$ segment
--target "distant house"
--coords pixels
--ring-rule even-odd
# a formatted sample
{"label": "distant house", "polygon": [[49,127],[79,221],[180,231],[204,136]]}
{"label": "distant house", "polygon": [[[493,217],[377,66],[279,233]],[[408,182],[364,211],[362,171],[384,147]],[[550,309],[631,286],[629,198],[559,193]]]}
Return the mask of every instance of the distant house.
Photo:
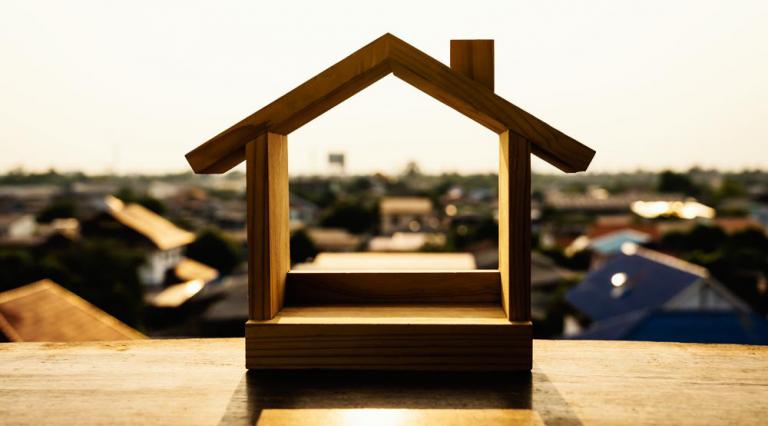
{"label": "distant house", "polygon": [[621,249],[627,244],[639,245],[649,243],[652,239],[652,235],[632,229],[622,229],[593,238],[590,238],[586,236],[582,236],[573,241],[565,251],[566,255],[572,255],[580,251],[589,249],[593,254],[592,263],[593,267],[597,266],[609,258],[621,252]]}
{"label": "distant house", "polygon": [[659,236],[658,222],[654,221],[637,221],[635,216],[628,214],[621,215],[612,215],[598,216],[593,223],[588,226],[586,234],[589,238],[595,238],[621,230],[630,229],[647,234],[656,240]]}
{"label": "distant house", "polygon": [[561,295],[558,291],[564,283],[572,282],[576,278],[576,274],[572,271],[559,266],[550,258],[538,252],[532,252],[531,257],[531,306],[532,316],[534,320],[544,320],[547,315],[547,311],[552,302]]}
{"label": "distant house", "polygon": [[432,224],[434,216],[432,202],[427,197],[383,197],[380,202],[380,207],[381,233],[385,235],[390,235],[396,232],[418,232],[433,228]]}
{"label": "distant house", "polygon": [[141,281],[148,286],[159,286],[164,283],[167,272],[175,267],[181,261],[183,248],[195,240],[195,235],[178,227],[163,217],[137,204],[131,203],[124,203],[116,197],[108,196],[104,200],[100,213],[82,223],[81,231],[84,236],[96,236],[114,238],[118,238],[129,245],[142,248],[147,252],[146,261],[138,271]]}
{"label": "distant house", "polygon": [[58,185],[40,184],[38,185],[0,185],[0,214],[11,213],[25,213],[36,214],[45,208],[56,196],[60,194],[61,190]]}
{"label": "distant house", "polygon": [[219,275],[218,271],[211,267],[183,256],[173,269],[173,273],[169,274],[171,283],[159,292],[148,294],[148,302],[153,306],[160,308],[175,308],[181,306],[201,291],[208,284],[218,279]]}
{"label": "distant house", "polygon": [[[665,254],[635,246],[626,245],[620,252],[589,273],[582,282],[567,293],[566,299],[592,323],[586,330],[574,329],[572,321],[567,329],[571,337],[612,338],[617,334],[601,330],[616,330],[617,324],[633,323],[660,315],[670,318],[686,318],[686,322],[695,319],[708,322],[715,313],[733,315],[745,319],[752,315],[748,306],[732,294],[721,284],[711,277],[706,269]],[[645,340],[654,340],[650,336],[643,334]],[[621,338],[630,338],[627,334]]]}
{"label": "distant house", "polygon": [[35,235],[37,228],[37,223],[34,216],[31,214],[12,213],[10,214],[0,215],[0,239],[17,239],[30,238]]}
{"label": "distant house", "polygon": [[290,225],[291,229],[296,229],[314,225],[317,222],[319,214],[319,208],[314,204],[300,197],[290,193],[289,204]]}
{"label": "distant house", "polygon": [[378,236],[371,238],[368,244],[368,250],[374,252],[416,252],[426,245],[443,246],[446,240],[445,235],[439,234],[415,232],[415,233],[396,232],[390,236]]}
{"label": "distant house", "polygon": [[736,311],[696,311],[653,309],[632,312],[595,323],[593,326],[573,337],[578,339],[599,340],[627,340],[699,343],[768,344],[768,321],[756,314]]}
{"label": "distant house", "polygon": [[362,237],[350,233],[344,229],[334,228],[311,228],[306,231],[309,238],[318,250],[322,251],[337,252],[351,252],[359,249],[363,241]]}
{"label": "distant house", "polygon": [[762,223],[756,219],[751,217],[721,217],[714,220],[714,224],[722,229],[725,233],[730,234],[748,230],[757,230],[761,232],[765,232],[765,229]]}
{"label": "distant house", "polygon": [[631,192],[619,194],[610,194],[595,191],[584,194],[576,194],[553,191],[549,191],[545,196],[545,204],[549,207],[555,210],[567,212],[580,212],[598,214],[624,214],[630,212],[632,204],[638,200],[671,202],[676,201],[684,201],[684,196],[677,194],[664,194]]}
{"label": "distant house", "polygon": [[145,339],[144,335],[55,283],[49,280],[42,280],[34,283],[0,293],[0,341],[21,342],[67,342]]}

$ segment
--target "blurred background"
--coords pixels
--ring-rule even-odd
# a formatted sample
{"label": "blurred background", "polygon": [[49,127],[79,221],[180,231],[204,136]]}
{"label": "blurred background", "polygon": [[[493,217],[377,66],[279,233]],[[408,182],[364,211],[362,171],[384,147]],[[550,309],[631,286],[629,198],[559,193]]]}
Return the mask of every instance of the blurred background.
{"label": "blurred background", "polygon": [[[245,176],[242,167],[222,176],[193,176],[183,154],[387,31],[446,63],[451,38],[495,38],[497,93],[598,151],[589,171],[568,176],[537,160],[533,177],[532,304],[535,337],[768,344],[768,156],[764,155],[768,130],[768,4],[761,2],[591,2],[588,6],[564,2],[514,3],[477,2],[471,10],[447,5],[439,17],[426,5],[395,3],[375,13],[354,3],[333,2],[316,5],[256,4],[249,2],[152,3],[7,1],[0,4],[0,312],[0,341],[64,341],[195,336],[242,336],[247,309]],[[498,262],[497,138],[493,133],[390,76],[292,134],[289,143],[291,268],[305,270],[496,269]]]}

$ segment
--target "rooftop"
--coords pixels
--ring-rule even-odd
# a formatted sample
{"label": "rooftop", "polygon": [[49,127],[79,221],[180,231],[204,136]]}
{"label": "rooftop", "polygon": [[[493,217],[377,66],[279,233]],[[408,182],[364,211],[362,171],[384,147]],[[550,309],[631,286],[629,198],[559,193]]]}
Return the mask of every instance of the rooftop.
{"label": "rooftop", "polygon": [[432,203],[428,198],[422,197],[383,197],[380,202],[380,212],[383,214],[428,214],[432,212]]}
{"label": "rooftop", "polygon": [[68,342],[143,339],[145,336],[76,295],[50,280],[42,280],[34,283],[0,293],[0,337],[4,336],[8,341],[25,342]]}
{"label": "rooftop", "polygon": [[127,204],[117,198],[109,195],[105,200],[106,212],[116,220],[147,238],[161,250],[166,250],[175,248],[189,244],[195,240],[195,235],[178,227],[163,217],[152,211],[138,204],[132,203]]}

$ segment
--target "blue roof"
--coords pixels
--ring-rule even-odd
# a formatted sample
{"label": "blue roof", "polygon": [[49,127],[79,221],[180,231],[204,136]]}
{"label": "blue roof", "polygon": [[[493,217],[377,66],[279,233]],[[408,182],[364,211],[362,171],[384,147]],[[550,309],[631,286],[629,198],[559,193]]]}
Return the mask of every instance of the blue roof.
{"label": "blue roof", "polygon": [[[639,310],[646,310],[660,307],[683,290],[704,277],[704,272],[697,271],[695,266],[659,253],[652,255],[643,254],[651,251],[640,249],[636,254],[619,253],[588,274],[583,281],[566,294],[566,299],[576,308],[592,320],[597,321]],[[625,281],[620,287],[615,287],[611,282],[612,278]]]}
{"label": "blue roof", "polygon": [[622,245],[626,243],[640,244],[647,243],[650,239],[650,235],[637,231],[629,229],[613,232],[603,236],[593,239],[590,243],[590,248],[595,251],[601,254],[614,254],[620,252]]}
{"label": "blue roof", "polygon": [[768,321],[754,313],[748,314],[732,311],[675,311],[654,310],[650,311],[636,312],[594,323],[591,327],[573,338],[580,339],[653,341],[697,343],[768,344]]}

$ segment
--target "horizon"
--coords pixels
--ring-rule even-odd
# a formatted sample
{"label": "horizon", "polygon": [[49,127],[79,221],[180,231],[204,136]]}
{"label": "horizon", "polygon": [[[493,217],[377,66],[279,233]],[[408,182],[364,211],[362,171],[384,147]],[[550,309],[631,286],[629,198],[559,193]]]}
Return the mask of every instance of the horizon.
{"label": "horizon", "polygon": [[[642,3],[611,2],[576,5],[565,2],[461,8],[444,7],[442,20],[426,29],[422,19],[434,11],[427,5],[408,4],[410,15],[400,16],[398,7],[387,8],[372,16],[363,8],[342,3],[303,6],[311,13],[300,14],[289,24],[268,21],[254,27],[252,17],[291,15],[291,5],[257,5],[246,2],[155,5],[149,2],[111,5],[85,1],[41,4],[11,1],[0,4],[0,62],[6,77],[0,83],[4,95],[0,109],[0,169],[55,170],[117,175],[175,173],[190,170],[183,157],[187,152],[387,31],[447,64],[450,38],[491,38],[495,40],[496,93],[597,151],[588,173],[616,173],[636,171],[687,170],[695,166],[729,171],[768,169],[768,156],[764,155],[768,90],[768,26],[768,3],[754,1],[724,6],[717,2]],[[390,75],[291,135],[289,150],[291,175],[324,175],[328,152],[346,152],[348,174],[397,173],[407,160],[415,160],[426,174],[495,172],[498,163],[496,135]],[[536,173],[555,174],[555,169],[537,158],[532,165]]]}

